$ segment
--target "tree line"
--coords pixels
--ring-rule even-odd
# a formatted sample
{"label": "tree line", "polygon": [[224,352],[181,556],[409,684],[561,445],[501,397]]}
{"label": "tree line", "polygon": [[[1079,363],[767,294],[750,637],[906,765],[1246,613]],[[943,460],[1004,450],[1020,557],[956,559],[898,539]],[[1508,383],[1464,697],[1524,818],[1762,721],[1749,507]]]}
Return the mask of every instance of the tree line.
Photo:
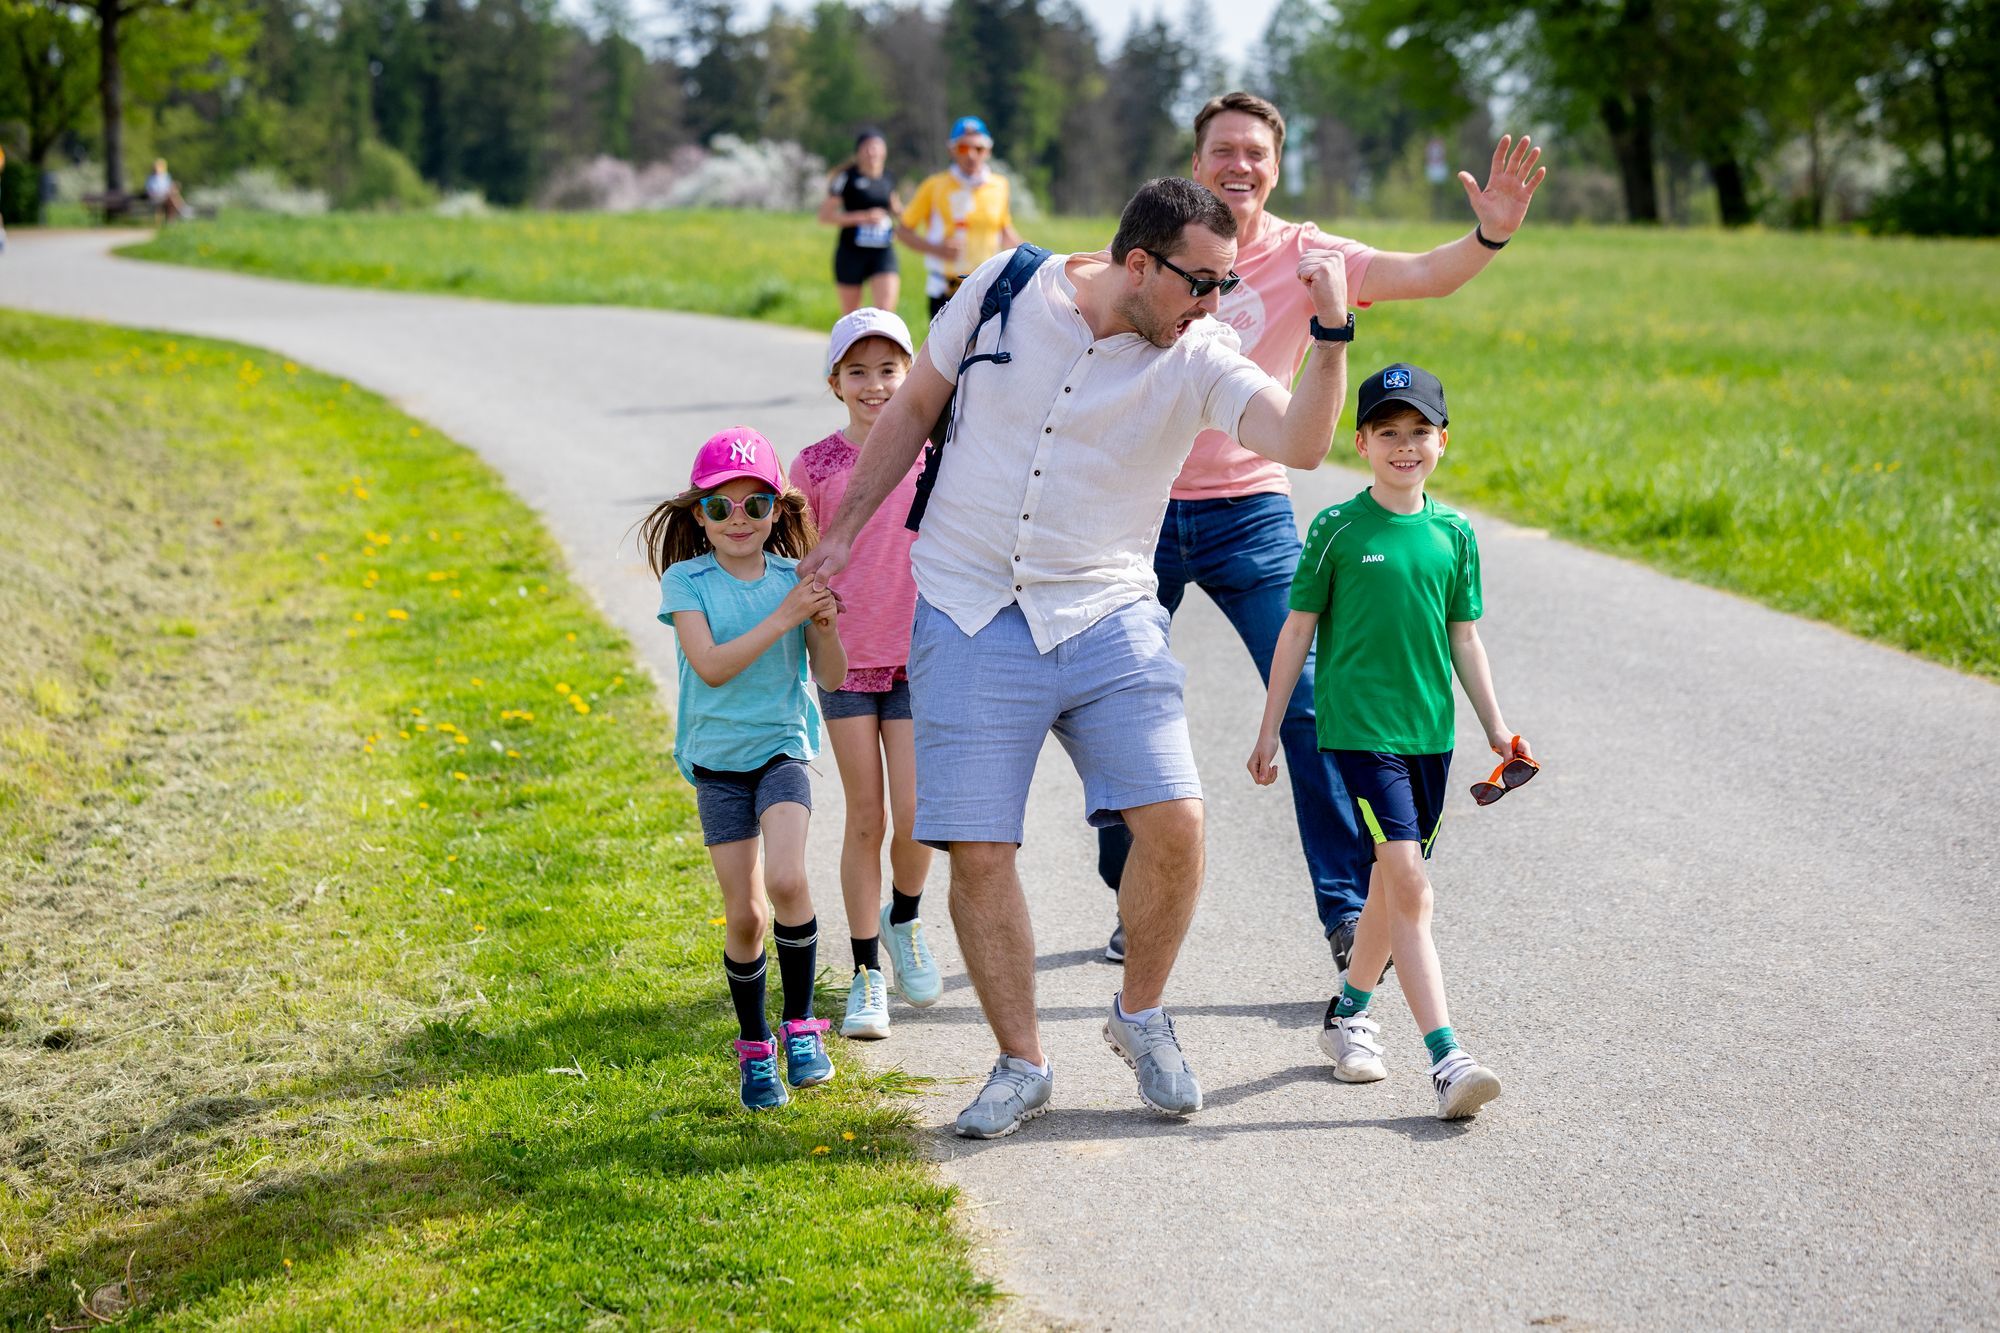
{"label": "tree line", "polygon": [[1185,163],[1192,110],[1209,94],[1239,85],[1275,98],[1296,124],[1287,182],[1312,210],[1401,209],[1424,198],[1422,156],[1435,139],[1450,144],[1453,167],[1477,161],[1497,122],[1552,134],[1562,148],[1550,211],[1650,223],[1690,218],[1814,225],[1867,207],[1878,225],[1907,231],[2000,232],[2000,0],[1284,0],[1245,68],[1227,67],[1217,18],[1202,0],[1172,23],[1156,11],[1107,42],[1072,0],[950,0],[941,7],[886,0],[863,9],[827,0],[746,23],[731,0],[593,0],[581,11],[546,0],[0,0],[0,134],[34,171],[87,152],[103,165],[107,189],[129,188],[144,169],[128,160],[127,137],[171,158],[182,179],[216,179],[245,166],[266,166],[353,204],[395,199],[402,179],[525,204],[565,165],[602,155],[645,164],[722,135],[794,141],[834,162],[845,156],[857,126],[879,125],[905,175],[942,163],[944,127],[959,113],[985,116],[1008,168],[1041,200],[1065,213],[1114,210],[1136,182]]}

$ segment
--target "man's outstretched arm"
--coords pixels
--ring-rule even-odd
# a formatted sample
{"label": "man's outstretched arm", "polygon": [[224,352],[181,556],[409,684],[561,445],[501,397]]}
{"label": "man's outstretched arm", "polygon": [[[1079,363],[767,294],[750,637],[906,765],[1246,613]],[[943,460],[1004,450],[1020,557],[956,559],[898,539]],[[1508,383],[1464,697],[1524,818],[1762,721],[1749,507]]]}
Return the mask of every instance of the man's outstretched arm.
{"label": "man's outstretched arm", "polygon": [[[1479,242],[1478,235],[1468,234],[1424,253],[1379,252],[1368,266],[1356,299],[1358,303],[1448,296],[1482,271],[1498,252]],[[1546,176],[1548,169],[1537,165],[1542,152],[1524,135],[1517,143],[1503,135],[1495,150],[1487,184],[1482,189],[1468,172],[1458,173],[1477,219],[1476,231],[1497,244],[1509,240],[1523,223],[1534,192]]]}

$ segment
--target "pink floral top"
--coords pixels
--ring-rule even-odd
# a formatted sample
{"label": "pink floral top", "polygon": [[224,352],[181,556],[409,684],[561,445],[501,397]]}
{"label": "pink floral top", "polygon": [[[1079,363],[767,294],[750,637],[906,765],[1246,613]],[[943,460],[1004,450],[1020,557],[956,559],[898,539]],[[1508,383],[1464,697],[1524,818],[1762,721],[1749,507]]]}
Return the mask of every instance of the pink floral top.
{"label": "pink floral top", "polygon": [[[887,692],[897,680],[905,680],[916,594],[908,552],[917,535],[904,527],[921,469],[921,457],[887,497],[855,538],[848,565],[832,581],[846,605],[840,620],[840,634],[850,665],[842,690],[872,693]],[[840,430],[801,451],[788,474],[807,499],[817,525],[823,530],[834,522],[861,451]]]}

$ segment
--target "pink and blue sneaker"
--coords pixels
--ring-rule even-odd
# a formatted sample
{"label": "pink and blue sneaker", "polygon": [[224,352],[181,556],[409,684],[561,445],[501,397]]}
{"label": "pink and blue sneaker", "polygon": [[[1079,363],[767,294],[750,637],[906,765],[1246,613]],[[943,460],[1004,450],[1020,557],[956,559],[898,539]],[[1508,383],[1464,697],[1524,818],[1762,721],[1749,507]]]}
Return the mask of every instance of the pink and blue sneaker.
{"label": "pink and blue sneaker", "polygon": [[823,1035],[830,1026],[829,1020],[818,1018],[784,1021],[780,1026],[785,1051],[787,1079],[793,1088],[806,1088],[827,1082],[834,1076],[835,1068],[826,1051]]}
{"label": "pink and blue sneaker", "polygon": [[777,1071],[776,1043],[770,1040],[748,1041],[738,1039],[734,1044],[741,1075],[741,1100],[744,1107],[753,1111],[771,1109],[784,1105],[790,1097]]}

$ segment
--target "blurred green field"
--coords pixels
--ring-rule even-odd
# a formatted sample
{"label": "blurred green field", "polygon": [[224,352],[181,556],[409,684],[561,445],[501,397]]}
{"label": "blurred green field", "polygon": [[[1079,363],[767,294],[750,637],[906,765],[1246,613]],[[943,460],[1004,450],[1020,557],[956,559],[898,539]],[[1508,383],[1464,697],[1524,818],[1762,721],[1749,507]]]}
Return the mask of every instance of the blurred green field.
{"label": "blurred green field", "polygon": [[[1486,274],[1449,300],[1379,307],[1361,315],[1356,371],[1406,359],[1437,370],[1453,397],[1454,447],[1437,486],[1439,494],[1894,644],[1967,670],[2000,679],[2000,244],[1739,232],[1539,228],[1532,223]],[[804,217],[727,211],[622,215],[513,214],[476,219],[352,215],[303,220],[245,218],[174,229],[135,252],[150,258],[309,280],[532,301],[655,306],[824,328],[837,314],[830,273],[833,232]],[[1355,223],[1343,229],[1385,249],[1422,249],[1459,233],[1456,227]],[[1101,246],[1113,228],[1109,220],[1054,219],[1026,228],[1030,238],[1060,250]],[[903,315],[923,319],[920,267],[906,252]]]}

